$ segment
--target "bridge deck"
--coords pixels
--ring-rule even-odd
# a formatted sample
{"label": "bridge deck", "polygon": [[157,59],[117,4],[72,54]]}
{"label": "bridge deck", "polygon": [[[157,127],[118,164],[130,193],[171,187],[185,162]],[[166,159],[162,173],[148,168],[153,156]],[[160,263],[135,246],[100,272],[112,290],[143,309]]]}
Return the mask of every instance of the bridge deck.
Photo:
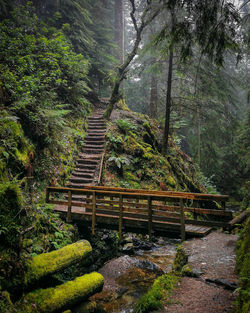
{"label": "bridge deck", "polygon": [[[124,227],[129,229],[148,230],[148,222],[147,215],[142,215],[141,218],[138,218],[126,216],[123,217],[124,223]],[[153,230],[165,233],[171,232],[180,233],[181,223],[173,223],[165,221],[158,221],[153,218]],[[96,212],[96,224],[106,225],[107,227],[111,226],[118,226],[118,222],[119,216],[115,212],[109,213],[108,212],[102,213]],[[91,223],[92,217],[92,212],[88,212],[83,208],[76,207],[72,206],[71,216],[73,221],[83,221]],[[204,236],[208,234],[212,229],[212,227],[196,225],[186,224],[185,229],[186,234],[190,236]],[[65,217],[66,217],[68,209],[67,205],[54,205],[54,210],[61,213]]]}

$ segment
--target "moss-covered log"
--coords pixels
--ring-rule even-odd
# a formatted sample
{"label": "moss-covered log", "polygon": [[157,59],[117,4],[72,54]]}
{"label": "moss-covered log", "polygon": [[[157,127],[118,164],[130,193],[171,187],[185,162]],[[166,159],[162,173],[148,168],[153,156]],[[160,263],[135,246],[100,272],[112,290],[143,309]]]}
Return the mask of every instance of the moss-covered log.
{"label": "moss-covered log", "polygon": [[89,242],[84,240],[68,245],[58,250],[47,253],[41,254],[32,258],[31,260],[27,261],[26,265],[27,269],[24,280],[25,286],[33,282],[38,280],[43,277],[54,273],[59,271],[79,261],[83,262],[87,261],[89,256],[92,251],[92,248]]}
{"label": "moss-covered log", "polygon": [[34,313],[32,312],[48,313],[66,309],[73,305],[77,304],[81,301],[84,301],[94,294],[102,290],[104,280],[101,274],[94,272],[93,273],[82,275],[84,276],[79,277],[72,281],[67,282],[54,288],[41,289],[31,292],[23,297],[18,304],[19,311],[17,312],[24,313]]}

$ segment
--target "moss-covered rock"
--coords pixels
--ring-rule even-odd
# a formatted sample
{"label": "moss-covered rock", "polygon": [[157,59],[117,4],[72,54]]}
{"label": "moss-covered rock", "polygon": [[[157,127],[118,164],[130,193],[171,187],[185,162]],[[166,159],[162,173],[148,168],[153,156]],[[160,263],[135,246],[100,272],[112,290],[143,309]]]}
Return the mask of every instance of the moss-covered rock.
{"label": "moss-covered rock", "polygon": [[187,264],[188,260],[188,256],[185,252],[184,248],[180,245],[179,245],[177,249],[177,251],[173,265],[172,269],[175,273],[180,274],[181,274],[183,267]]}
{"label": "moss-covered rock", "polygon": [[167,300],[171,295],[171,294],[175,287],[178,281],[178,277],[173,274],[166,274],[159,277],[155,280],[153,285],[151,289],[143,296],[141,298],[137,304],[135,308],[135,313],[144,313],[159,309],[163,307],[162,301]]}
{"label": "moss-covered rock", "polygon": [[85,240],[83,240],[70,245],[68,245],[58,250],[53,251],[48,253],[44,253],[34,257],[26,263],[27,271],[26,270],[24,281],[26,285],[38,280],[43,277],[54,273],[66,268],[70,265],[79,261],[83,262],[87,260],[90,255],[92,248],[89,242]]}
{"label": "moss-covered rock", "polygon": [[87,299],[92,295],[98,292],[103,288],[104,280],[101,274],[94,272],[93,273],[87,274],[77,278],[75,280],[67,282],[54,288],[42,289],[37,290],[30,293],[26,295],[22,298],[18,304],[19,310],[20,313],[30,313],[37,312],[46,313],[55,312],[59,310],[64,310],[71,306]]}

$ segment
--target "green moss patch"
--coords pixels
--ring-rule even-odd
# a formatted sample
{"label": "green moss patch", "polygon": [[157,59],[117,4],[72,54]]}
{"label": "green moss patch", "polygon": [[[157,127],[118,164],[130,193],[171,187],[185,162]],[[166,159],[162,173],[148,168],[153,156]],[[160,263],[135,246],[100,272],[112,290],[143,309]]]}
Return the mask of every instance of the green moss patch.
{"label": "green moss patch", "polygon": [[166,302],[164,303],[168,302],[170,296],[178,281],[178,277],[176,275],[172,274],[165,274],[156,279],[151,289],[143,296],[141,298],[135,308],[135,313],[143,313],[148,312],[162,308],[163,304],[161,303]]}
{"label": "green moss patch", "polygon": [[97,292],[101,291],[103,286],[104,280],[101,274],[95,272],[87,274],[77,278],[74,280],[58,286],[54,288],[42,289],[37,290],[28,294],[21,299],[19,307],[20,308],[19,313],[31,313],[36,312],[47,313],[54,312],[59,310],[66,309],[71,306],[85,300],[89,297]]}
{"label": "green moss patch", "polygon": [[64,247],[58,250],[47,253],[44,253],[34,257],[29,261],[27,261],[27,271],[25,275],[25,284],[27,285],[32,282],[38,280],[43,277],[54,273],[66,268],[70,265],[84,259],[85,260],[87,259],[92,251],[92,247],[88,241],[83,240],[73,244]]}

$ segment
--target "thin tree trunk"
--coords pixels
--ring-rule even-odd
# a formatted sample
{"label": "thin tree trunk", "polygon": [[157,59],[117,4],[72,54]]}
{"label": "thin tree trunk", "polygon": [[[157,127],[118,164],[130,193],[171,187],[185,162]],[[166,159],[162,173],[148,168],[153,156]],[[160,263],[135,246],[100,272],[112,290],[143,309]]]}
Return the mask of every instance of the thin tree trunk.
{"label": "thin tree trunk", "polygon": [[154,118],[156,117],[157,109],[158,94],[157,87],[157,81],[156,76],[153,72],[151,75],[151,83],[150,100],[150,106],[149,104],[150,112],[150,118]]}
{"label": "thin tree trunk", "polygon": [[117,57],[121,65],[124,61],[124,17],[123,4],[123,0],[116,0],[115,3],[115,42],[117,45],[118,50],[117,51]]}
{"label": "thin tree trunk", "polygon": [[197,129],[198,143],[197,141],[198,147],[197,149],[198,153],[198,165],[200,168],[201,158],[201,135],[200,120],[200,109],[198,106],[197,111]]}
{"label": "thin tree trunk", "polygon": [[144,29],[159,13],[160,11],[160,7],[159,7],[150,15],[149,16],[150,9],[150,5],[147,6],[142,15],[141,20],[141,24],[142,25],[138,26],[135,16],[135,4],[134,0],[130,0],[130,2],[132,6],[132,10],[130,14],[134,27],[136,31],[136,39],[132,50],[126,57],[123,63],[119,66],[114,85],[112,91],[109,103],[104,115],[105,118],[109,119],[114,107],[115,103],[119,101],[120,96],[119,91],[120,85],[124,78],[126,73],[127,68],[136,55],[141,40],[141,36]]}
{"label": "thin tree trunk", "polygon": [[167,155],[168,145],[168,141],[169,131],[170,121],[171,101],[171,95],[172,83],[173,63],[173,46],[170,51],[168,67],[168,80],[167,85],[166,104],[165,123],[164,131],[163,144],[163,154]]}

